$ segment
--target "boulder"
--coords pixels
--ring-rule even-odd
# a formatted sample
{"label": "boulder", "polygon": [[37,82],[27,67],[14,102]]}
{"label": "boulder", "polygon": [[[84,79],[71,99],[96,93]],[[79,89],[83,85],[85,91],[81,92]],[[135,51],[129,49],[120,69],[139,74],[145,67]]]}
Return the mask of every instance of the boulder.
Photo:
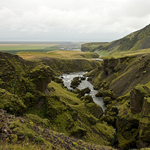
{"label": "boulder", "polygon": [[78,88],[78,86],[81,82],[80,78],[78,77],[74,77],[71,83],[71,86],[69,86],[75,89],[77,86]]}

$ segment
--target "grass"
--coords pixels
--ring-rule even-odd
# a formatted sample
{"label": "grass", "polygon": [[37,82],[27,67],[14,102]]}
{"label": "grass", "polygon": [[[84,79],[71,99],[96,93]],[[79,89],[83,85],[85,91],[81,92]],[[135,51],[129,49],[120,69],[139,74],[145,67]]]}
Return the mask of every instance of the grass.
{"label": "grass", "polygon": [[2,51],[7,52],[12,54],[16,54],[21,51],[26,52],[32,52],[30,51],[34,52],[36,51],[39,52],[44,52],[57,50],[61,48],[62,47],[58,44],[0,44],[0,51]]}
{"label": "grass", "polygon": [[138,50],[134,51],[136,50],[130,51],[132,50],[126,51],[120,51],[114,52],[112,51],[108,52],[103,50],[96,52],[102,57],[112,58],[110,57],[119,58],[121,57],[132,56],[141,54],[145,55],[144,54],[150,53],[150,48],[146,49],[142,49]]}
{"label": "grass", "polygon": [[53,51],[44,53],[40,52],[20,52],[16,55],[18,55],[23,58],[26,59],[31,59],[44,57],[59,58],[66,58],[70,59],[79,58],[84,58],[82,59],[87,58],[91,58],[93,53],[91,52],[87,52],[71,51]]}
{"label": "grass", "polygon": [[[40,150],[47,149],[47,148],[46,149],[44,145],[40,145],[26,142],[19,144],[13,144],[6,142],[2,141],[4,142],[0,142],[0,150]],[[50,145],[48,148],[50,150],[52,150],[52,148]]]}
{"label": "grass", "polygon": [[32,50],[43,49],[47,47],[53,47],[57,45],[58,44],[0,44],[0,50]]}
{"label": "grass", "polygon": [[53,81],[51,81],[51,83],[47,86],[52,87],[56,90],[52,93],[54,94],[58,96],[59,96],[66,101],[68,101],[68,105],[70,102],[72,104],[77,103],[81,103],[81,102],[77,97],[76,98],[77,94],[72,93],[64,89],[62,89],[61,85]]}

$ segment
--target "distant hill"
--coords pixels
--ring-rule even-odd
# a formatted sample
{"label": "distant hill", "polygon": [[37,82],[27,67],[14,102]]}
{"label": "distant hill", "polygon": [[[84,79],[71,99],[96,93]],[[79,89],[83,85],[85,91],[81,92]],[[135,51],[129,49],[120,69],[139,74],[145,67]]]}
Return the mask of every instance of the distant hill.
{"label": "distant hill", "polygon": [[[82,45],[81,51],[93,51],[98,50],[115,51],[130,50],[134,50],[145,49],[150,48],[150,25],[146,26],[146,27],[142,29],[132,33],[118,40],[108,43],[100,43],[95,45],[95,47],[94,48],[93,43],[87,43]],[[91,48],[92,46],[93,48],[93,49]]]}

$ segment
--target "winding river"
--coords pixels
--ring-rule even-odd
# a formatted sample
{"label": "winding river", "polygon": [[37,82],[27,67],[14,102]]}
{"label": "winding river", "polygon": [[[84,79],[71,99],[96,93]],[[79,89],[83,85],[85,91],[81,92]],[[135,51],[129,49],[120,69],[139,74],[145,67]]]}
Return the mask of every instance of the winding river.
{"label": "winding river", "polygon": [[[86,80],[82,80],[82,81],[77,88],[81,90],[82,89],[83,89],[87,87],[89,87],[91,91],[90,94],[92,97],[94,102],[100,106],[101,106],[101,107],[103,110],[104,112],[106,108],[103,102],[103,98],[101,97],[96,97],[95,94],[99,91],[95,90],[94,90],[93,86],[88,80],[87,82],[88,77],[86,77]],[[62,78],[64,84],[68,89],[72,89],[72,90],[74,89],[70,87],[71,83],[71,81],[72,81],[74,77],[83,77],[84,74],[88,72],[73,72],[75,73],[63,74],[59,77]]]}

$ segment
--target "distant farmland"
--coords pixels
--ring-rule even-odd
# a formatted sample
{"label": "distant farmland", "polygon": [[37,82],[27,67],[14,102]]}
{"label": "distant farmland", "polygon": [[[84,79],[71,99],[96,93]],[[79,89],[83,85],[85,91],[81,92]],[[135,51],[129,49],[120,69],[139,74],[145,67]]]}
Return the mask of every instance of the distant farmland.
{"label": "distant farmland", "polygon": [[4,44],[0,44],[0,51],[7,52],[13,54],[17,54],[19,52],[30,52],[28,51],[32,52],[36,52],[34,51],[40,52],[44,52],[57,50],[61,48],[61,45],[57,44],[46,44],[48,43],[42,44],[37,43],[33,44],[29,44],[25,43],[26,44],[22,44],[12,43],[14,44],[10,43],[12,44],[8,43],[8,44],[6,43]]}

